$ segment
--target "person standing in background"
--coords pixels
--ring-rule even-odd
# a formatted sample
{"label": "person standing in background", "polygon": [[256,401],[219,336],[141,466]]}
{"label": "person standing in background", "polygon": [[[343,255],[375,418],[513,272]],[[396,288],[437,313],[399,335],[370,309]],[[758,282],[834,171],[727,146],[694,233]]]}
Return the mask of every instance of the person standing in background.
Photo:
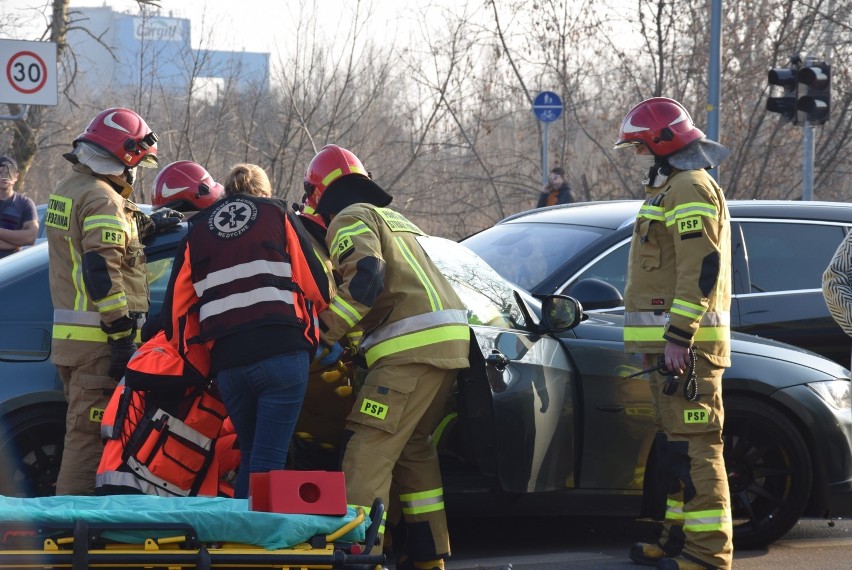
{"label": "person standing in background", "polygon": [[538,199],[537,208],[562,204],[568,204],[573,202],[573,198],[571,190],[565,179],[565,172],[563,168],[559,167],[555,167],[549,172],[548,183],[544,188]]}
{"label": "person standing in background", "polygon": [[16,162],[10,156],[0,156],[0,259],[20,250],[24,246],[32,245],[37,237],[39,226],[35,204],[31,199],[16,192],[14,186],[18,179],[18,170]]}

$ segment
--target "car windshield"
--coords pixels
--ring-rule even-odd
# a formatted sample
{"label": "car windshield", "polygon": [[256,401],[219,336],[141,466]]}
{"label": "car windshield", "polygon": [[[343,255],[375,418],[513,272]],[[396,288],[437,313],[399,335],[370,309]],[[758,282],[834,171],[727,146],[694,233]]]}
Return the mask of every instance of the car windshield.
{"label": "car windshield", "polygon": [[[521,329],[525,328],[523,315],[515,300],[512,285],[495,272],[492,268],[474,253],[459,243],[433,236],[422,236],[417,239],[435,264],[447,278],[467,308],[470,325],[484,325],[507,329]],[[527,299],[527,303],[535,310],[535,303]]]}
{"label": "car windshield", "polygon": [[464,240],[463,245],[469,248],[482,258],[501,275],[525,290],[531,290],[578,253],[612,230],[587,226],[564,224],[530,223],[517,222],[495,225]]}

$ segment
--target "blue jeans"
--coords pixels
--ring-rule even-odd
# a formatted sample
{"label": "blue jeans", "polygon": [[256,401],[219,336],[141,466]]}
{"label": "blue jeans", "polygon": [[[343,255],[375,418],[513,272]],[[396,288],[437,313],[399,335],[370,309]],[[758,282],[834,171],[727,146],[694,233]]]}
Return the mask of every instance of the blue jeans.
{"label": "blue jeans", "polygon": [[235,498],[248,498],[250,473],[265,472],[284,468],[290,442],[303,402],[308,380],[309,356],[307,350],[293,353],[278,355],[259,362],[220,371],[215,378],[223,401],[236,430],[241,456],[240,470],[235,485]]}

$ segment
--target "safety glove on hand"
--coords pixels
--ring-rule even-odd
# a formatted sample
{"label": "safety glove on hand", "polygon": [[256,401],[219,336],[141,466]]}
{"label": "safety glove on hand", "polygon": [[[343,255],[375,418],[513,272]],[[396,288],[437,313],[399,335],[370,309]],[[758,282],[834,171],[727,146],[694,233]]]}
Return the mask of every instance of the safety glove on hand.
{"label": "safety glove on hand", "polygon": [[141,240],[151,235],[173,227],[180,223],[184,219],[184,215],[180,212],[167,208],[162,208],[155,211],[149,216],[141,212],[134,212],[134,216],[136,221]]}
{"label": "safety glove on hand", "polygon": [[340,344],[335,342],[330,346],[320,341],[314,359],[318,361],[321,367],[330,366],[338,361],[344,350]]}
{"label": "safety glove on hand", "polygon": [[135,342],[136,324],[135,320],[125,316],[119,319],[110,325],[101,321],[101,328],[108,336],[107,340],[111,351],[108,375],[118,382],[124,375],[126,370],[127,364],[137,349]]}

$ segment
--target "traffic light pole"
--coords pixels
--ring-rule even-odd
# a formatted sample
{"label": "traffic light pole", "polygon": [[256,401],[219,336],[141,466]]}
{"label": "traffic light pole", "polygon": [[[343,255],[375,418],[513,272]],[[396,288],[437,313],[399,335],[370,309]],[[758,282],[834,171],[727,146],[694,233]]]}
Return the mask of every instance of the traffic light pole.
{"label": "traffic light pole", "polygon": [[806,119],[803,128],[803,171],[802,194],[802,201],[808,201],[813,200],[814,157],[815,149],[814,128],[810,121]]}

